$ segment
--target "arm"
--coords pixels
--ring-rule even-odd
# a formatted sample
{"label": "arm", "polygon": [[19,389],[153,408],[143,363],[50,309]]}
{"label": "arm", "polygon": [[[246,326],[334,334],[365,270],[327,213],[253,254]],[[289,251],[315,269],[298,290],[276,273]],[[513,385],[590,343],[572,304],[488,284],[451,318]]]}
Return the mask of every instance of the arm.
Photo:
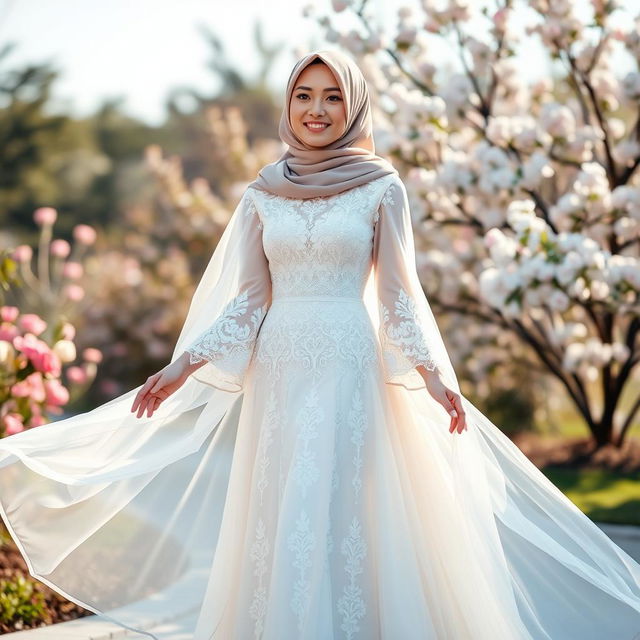
{"label": "arm", "polygon": [[236,295],[227,302],[223,310],[203,332],[187,346],[181,357],[189,375],[207,364],[226,382],[241,387],[245,371],[251,357],[260,326],[265,316],[271,300],[271,282],[268,262],[262,245],[262,225],[251,196],[247,195],[236,237],[229,242],[235,251],[235,258],[238,262],[238,277]]}
{"label": "arm", "polygon": [[203,383],[227,391],[236,392],[243,388],[244,375],[252,354],[259,329],[271,300],[271,283],[267,260],[262,245],[262,225],[248,189],[238,204],[215,250],[192,298],[191,305],[170,364],[148,378],[137,394],[131,409],[141,417],[146,409],[149,418],[160,404],[192,377]]}
{"label": "arm", "polygon": [[407,375],[414,368],[425,379],[440,374],[421,323],[417,309],[417,293],[424,295],[416,272],[414,244],[410,213],[405,197],[403,184],[398,179],[388,186],[379,206],[374,236],[373,257],[376,288],[379,304],[380,323],[379,334],[388,381],[410,379]]}

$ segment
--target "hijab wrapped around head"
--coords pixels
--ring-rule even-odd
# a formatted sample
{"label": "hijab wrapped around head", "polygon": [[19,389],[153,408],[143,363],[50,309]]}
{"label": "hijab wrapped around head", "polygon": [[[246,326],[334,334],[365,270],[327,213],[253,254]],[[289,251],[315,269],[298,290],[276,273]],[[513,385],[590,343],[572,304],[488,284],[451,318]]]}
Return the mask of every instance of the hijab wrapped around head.
{"label": "hijab wrapped around head", "polygon": [[[248,186],[278,195],[291,198],[308,198],[333,195],[390,174],[398,173],[392,164],[376,154],[372,133],[372,119],[370,101],[366,80],[356,63],[348,56],[337,51],[323,50],[310,53],[299,60],[293,68],[287,84],[285,102],[279,125],[279,137],[289,148],[276,162],[266,165],[260,170],[257,179]],[[316,58],[320,58],[331,70],[341,90],[346,112],[346,125],[344,134],[330,144],[322,147],[313,147],[306,144],[295,135],[290,122],[289,109],[294,87],[301,72]]]}

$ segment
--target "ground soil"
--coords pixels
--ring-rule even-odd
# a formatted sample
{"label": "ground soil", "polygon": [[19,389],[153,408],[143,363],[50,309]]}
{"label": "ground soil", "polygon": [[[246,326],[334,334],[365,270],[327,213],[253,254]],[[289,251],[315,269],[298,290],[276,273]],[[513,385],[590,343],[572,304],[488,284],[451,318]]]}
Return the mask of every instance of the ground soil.
{"label": "ground soil", "polygon": [[[52,624],[82,617],[92,613],[70,602],[39,581],[36,584],[36,589],[44,594],[47,612],[47,618],[31,625],[22,623],[6,625],[0,622],[0,634],[31,628],[45,626]],[[20,575],[29,576],[28,570],[22,556],[13,543],[0,544],[0,580],[14,578]],[[0,528],[4,533],[4,528],[0,524]]]}
{"label": "ground soil", "polygon": [[532,462],[540,469],[548,466],[578,469],[607,469],[623,473],[631,473],[640,471],[640,439],[634,438],[628,438],[619,449],[611,444],[597,449],[591,439],[586,437],[574,438],[541,436],[535,433],[524,432],[512,436],[512,439]]}

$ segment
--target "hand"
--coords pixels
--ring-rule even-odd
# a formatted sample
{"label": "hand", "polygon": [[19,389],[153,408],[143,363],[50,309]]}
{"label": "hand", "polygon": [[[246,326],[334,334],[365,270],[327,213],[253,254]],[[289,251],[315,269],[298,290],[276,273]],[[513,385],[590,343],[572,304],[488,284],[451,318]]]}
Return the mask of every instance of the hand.
{"label": "hand", "polygon": [[140,418],[147,409],[147,417],[151,417],[153,413],[163,401],[183,385],[190,373],[189,369],[184,358],[180,358],[171,363],[158,372],[149,377],[136,396],[133,404],[131,408],[131,412],[139,411],[137,417]]}
{"label": "hand", "polygon": [[466,422],[466,415],[462,405],[461,399],[459,394],[445,385],[440,378],[440,373],[437,369],[433,371],[426,370],[423,366],[418,368],[425,381],[426,387],[432,397],[445,408],[445,409],[451,416],[451,420],[449,430],[451,434],[455,431],[461,434],[464,430],[468,430]]}

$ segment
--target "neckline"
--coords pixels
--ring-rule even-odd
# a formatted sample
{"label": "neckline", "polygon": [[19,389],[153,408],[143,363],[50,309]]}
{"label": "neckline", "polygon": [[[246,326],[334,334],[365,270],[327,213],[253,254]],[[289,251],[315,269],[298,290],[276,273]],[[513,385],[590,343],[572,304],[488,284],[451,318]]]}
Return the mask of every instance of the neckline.
{"label": "neckline", "polygon": [[315,196],[311,198],[292,198],[264,191],[260,189],[256,189],[255,187],[248,187],[255,192],[258,192],[267,197],[274,198],[279,198],[287,200],[305,203],[305,202],[326,201],[339,197],[358,189],[364,188],[382,181],[396,177],[396,174],[389,174],[350,188],[335,194],[328,196]]}

